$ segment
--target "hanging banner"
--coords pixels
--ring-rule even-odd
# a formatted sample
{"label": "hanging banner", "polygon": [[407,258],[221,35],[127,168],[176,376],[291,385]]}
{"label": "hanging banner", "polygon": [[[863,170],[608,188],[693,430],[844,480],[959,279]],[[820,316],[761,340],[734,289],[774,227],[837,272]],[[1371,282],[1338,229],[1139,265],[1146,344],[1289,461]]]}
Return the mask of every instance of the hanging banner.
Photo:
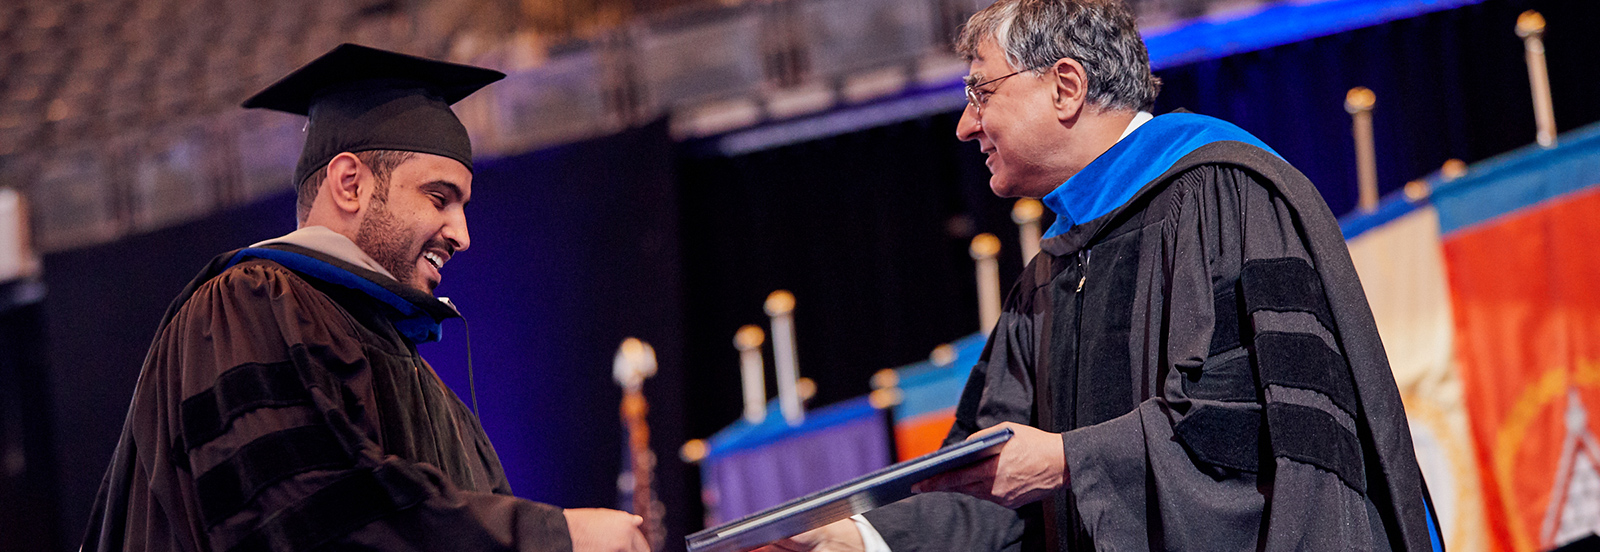
{"label": "hanging banner", "polygon": [[1600,447],[1595,444],[1600,412],[1600,288],[1593,279],[1600,273],[1600,257],[1593,248],[1600,237],[1600,188],[1533,206],[1451,234],[1444,242],[1457,317],[1461,371],[1481,466],[1490,525],[1501,548],[1523,551],[1545,550],[1600,531]]}

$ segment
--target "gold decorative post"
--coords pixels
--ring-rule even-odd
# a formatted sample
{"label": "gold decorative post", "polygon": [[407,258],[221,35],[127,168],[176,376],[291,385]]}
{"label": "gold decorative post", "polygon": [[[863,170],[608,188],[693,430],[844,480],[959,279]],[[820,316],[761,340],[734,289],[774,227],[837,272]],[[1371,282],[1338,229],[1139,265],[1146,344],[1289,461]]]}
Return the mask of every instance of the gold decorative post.
{"label": "gold decorative post", "polygon": [[957,351],[953,345],[946,343],[937,346],[930,352],[929,361],[937,366],[947,366],[955,361],[957,357]]}
{"label": "gold decorative post", "polygon": [[976,262],[976,277],[977,281],[980,323],[980,330],[985,333],[991,331],[997,323],[1001,313],[1001,300],[997,256],[1000,249],[1000,242],[994,234],[984,233],[974,237],[969,248],[969,254]]}
{"label": "gold decorative post", "polygon": [[1536,120],[1537,133],[1536,137],[1538,144],[1545,148],[1553,148],[1556,144],[1556,130],[1544,46],[1542,39],[1545,28],[1545,21],[1541,14],[1536,11],[1528,10],[1519,15],[1516,25],[1516,33],[1524,42]]}
{"label": "gold decorative post", "polygon": [[764,375],[764,367],[761,349],[766,336],[759,326],[745,325],[736,332],[734,344],[740,355],[740,365],[744,404],[744,419],[753,424],[758,423],[765,419],[767,414]]}
{"label": "gold decorative post", "polygon": [[627,444],[631,461],[631,472],[622,477],[623,482],[631,478],[632,512],[646,519],[641,529],[653,550],[660,549],[665,537],[663,522],[664,507],[653,493],[652,484],[656,458],[649,446],[649,430],[647,421],[648,405],[642,391],[642,383],[657,372],[657,362],[652,346],[638,339],[630,337],[622,342],[614,358],[614,378],[624,392],[620,410],[628,435]]}
{"label": "gold decorative post", "polygon": [[1411,202],[1419,202],[1428,198],[1431,193],[1431,189],[1425,180],[1414,180],[1407,183],[1403,189],[1404,196]]}
{"label": "gold decorative post", "polygon": [[1355,87],[1348,92],[1345,104],[1346,111],[1352,115],[1358,174],[1358,208],[1364,212],[1370,212],[1376,209],[1378,201],[1378,191],[1372,118],[1371,112],[1375,104],[1375,93],[1364,87]]}
{"label": "gold decorative post", "polygon": [[1040,221],[1043,211],[1043,205],[1039,200],[1031,198],[1024,198],[1018,200],[1014,205],[1011,215],[1012,221],[1019,226],[1019,239],[1024,266],[1028,264],[1039,251],[1041,236]]}
{"label": "gold decorative post", "polygon": [[793,321],[793,310],[796,302],[793,294],[785,290],[778,290],[771,293],[765,301],[764,310],[771,318],[771,322],[775,367],[780,410],[789,425],[796,426],[804,421],[804,413],[798,382],[799,378]]}
{"label": "gold decorative post", "polygon": [[873,390],[869,395],[869,404],[878,409],[886,409],[900,404],[903,399],[903,393],[898,387],[898,374],[894,369],[886,368],[880,370],[873,375],[869,381],[869,385]]}
{"label": "gold decorative post", "polygon": [[699,462],[707,456],[709,451],[707,442],[702,439],[691,439],[683,444],[680,448],[680,459],[687,463],[694,464]]}
{"label": "gold decorative post", "polygon": [[1443,163],[1440,173],[1444,181],[1449,182],[1466,175],[1468,168],[1465,162],[1459,159],[1452,158]]}

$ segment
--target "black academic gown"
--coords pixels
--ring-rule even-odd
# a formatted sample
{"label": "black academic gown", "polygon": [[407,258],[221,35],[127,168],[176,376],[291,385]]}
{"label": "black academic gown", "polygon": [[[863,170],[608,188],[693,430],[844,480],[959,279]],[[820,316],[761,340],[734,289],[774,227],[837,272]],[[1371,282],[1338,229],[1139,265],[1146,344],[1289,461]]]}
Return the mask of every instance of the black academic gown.
{"label": "black academic gown", "polygon": [[561,509],[512,497],[501,464],[476,418],[417,354],[414,343],[437,335],[438,323],[455,312],[429,295],[404,288],[390,278],[295,245],[273,245],[220,256],[172,303],[146,359],[119,444],[102,483],[83,545],[85,551],[147,550],[288,551],[319,549],[406,550],[571,550]]}
{"label": "black academic gown", "polygon": [[950,492],[918,496],[865,514],[895,552],[942,550],[1430,550],[1429,513],[1401,402],[1367,304],[1336,222],[1308,180],[1276,155],[1251,144],[1224,140],[1203,145],[1176,160],[1121,207],[1047,240],[1010,292],[1005,310],[964,390],[947,443],[962,440],[983,428],[1010,421],[1062,433],[1071,487],[1016,511]]}

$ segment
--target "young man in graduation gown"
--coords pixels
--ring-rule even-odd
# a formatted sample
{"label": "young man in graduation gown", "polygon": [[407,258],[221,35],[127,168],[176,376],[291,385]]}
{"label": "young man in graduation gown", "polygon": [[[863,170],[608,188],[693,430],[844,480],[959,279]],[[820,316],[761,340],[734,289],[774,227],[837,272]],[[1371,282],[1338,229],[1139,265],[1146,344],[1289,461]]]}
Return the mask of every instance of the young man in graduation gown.
{"label": "young man in graduation gown", "polygon": [[498,458],[477,419],[417,354],[416,343],[439,339],[441,321],[459,315],[452,306],[432,295],[446,261],[471,245],[463,209],[472,196],[471,142],[449,105],[504,76],[498,72],[343,44],[244,103],[309,116],[305,148],[296,169],[298,231],[219,256],[181,293],[166,313],[144,365],[118,446],[102,484],[83,545],[85,551],[137,550],[294,551],[317,549],[408,550],[646,550],[635,515],[609,510],[566,510],[513,497]]}
{"label": "young man in graduation gown", "polygon": [[924,494],[780,543],[780,549],[929,551],[934,550],[1427,550],[1438,542],[1397,389],[1337,223],[1310,182],[1261,141],[1228,122],[1193,114],[1149,115],[1158,87],[1131,12],[1120,0],[1000,0],[971,18],[958,44],[970,60],[969,105],[958,123],[957,136],[981,145],[997,195],[1039,197],[1058,217],[1019,279],[962,395],[947,444],[996,427],[1011,427],[1017,435],[990,461],[921,483]]}

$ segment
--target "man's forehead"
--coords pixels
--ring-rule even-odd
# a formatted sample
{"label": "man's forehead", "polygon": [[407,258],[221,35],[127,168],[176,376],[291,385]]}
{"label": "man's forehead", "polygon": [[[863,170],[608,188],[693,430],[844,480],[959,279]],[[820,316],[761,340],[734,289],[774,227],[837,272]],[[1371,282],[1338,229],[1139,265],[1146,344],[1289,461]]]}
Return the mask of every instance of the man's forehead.
{"label": "man's forehead", "polygon": [[426,184],[438,184],[455,189],[465,198],[470,197],[473,174],[471,170],[459,161],[447,157],[415,151],[410,157],[394,169],[396,173],[404,172],[412,174],[412,180]]}
{"label": "man's forehead", "polygon": [[996,41],[992,37],[981,41],[969,60],[969,67],[968,84],[973,84],[972,79],[982,77],[987,73],[992,73],[997,68],[989,66],[997,63],[1006,64],[1004,56],[1000,55],[1000,51]]}

